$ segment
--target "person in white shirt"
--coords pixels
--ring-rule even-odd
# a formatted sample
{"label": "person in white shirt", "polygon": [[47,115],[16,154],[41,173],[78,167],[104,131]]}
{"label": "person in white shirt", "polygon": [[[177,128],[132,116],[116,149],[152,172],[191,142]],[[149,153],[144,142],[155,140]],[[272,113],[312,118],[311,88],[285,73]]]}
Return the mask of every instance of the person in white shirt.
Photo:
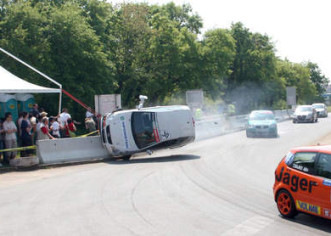
{"label": "person in white shirt", "polygon": [[[12,114],[9,112],[5,114],[5,120],[3,124],[3,128],[5,132],[5,143],[6,149],[15,148],[17,147],[17,140],[16,138],[17,128],[15,124],[12,119]],[[18,152],[14,151],[12,152],[6,152],[6,161],[8,161],[15,158],[17,153]]]}
{"label": "person in white shirt", "polygon": [[52,132],[52,136],[56,138],[60,138],[61,137],[60,134],[60,124],[58,122],[56,117],[55,117],[51,120],[51,124],[50,129]]}
{"label": "person in white shirt", "polygon": [[94,115],[92,111],[91,107],[88,107],[86,113],[86,118],[90,118],[94,116]]}
{"label": "person in white shirt", "polygon": [[61,136],[62,137],[66,137],[66,131],[65,127],[67,126],[67,120],[70,119],[71,119],[71,115],[68,112],[67,108],[63,108],[62,111],[62,112],[59,117],[60,130]]}

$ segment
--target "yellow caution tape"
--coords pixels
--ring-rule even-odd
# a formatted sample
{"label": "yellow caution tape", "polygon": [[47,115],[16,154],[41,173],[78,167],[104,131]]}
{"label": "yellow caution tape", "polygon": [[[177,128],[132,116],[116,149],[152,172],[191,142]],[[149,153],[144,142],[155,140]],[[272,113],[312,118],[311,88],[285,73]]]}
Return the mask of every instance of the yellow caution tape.
{"label": "yellow caution tape", "polygon": [[2,152],[9,152],[18,151],[31,150],[36,149],[36,146],[35,145],[33,146],[20,147],[16,148],[4,149],[0,150],[0,154]]}
{"label": "yellow caution tape", "polygon": [[77,137],[86,137],[93,134],[98,133],[99,133],[99,130],[95,130],[97,131],[90,132],[90,133],[79,136]]}
{"label": "yellow caution tape", "polygon": [[[20,147],[8,149],[4,149],[0,150],[0,153],[3,152],[21,151],[27,150],[31,150],[36,149],[36,145],[32,145],[34,146]],[[95,130],[97,131],[90,132],[90,133],[79,136],[77,137],[86,137],[93,134],[98,133],[99,133],[99,130]]]}

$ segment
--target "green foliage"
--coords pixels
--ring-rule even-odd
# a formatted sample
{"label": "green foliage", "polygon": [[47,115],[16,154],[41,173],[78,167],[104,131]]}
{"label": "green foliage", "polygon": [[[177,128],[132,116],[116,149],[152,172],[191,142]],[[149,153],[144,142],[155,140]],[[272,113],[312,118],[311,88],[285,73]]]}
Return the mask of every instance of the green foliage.
{"label": "green foliage", "polygon": [[273,104],[272,109],[275,110],[280,110],[287,109],[287,104],[285,100],[281,100],[281,99],[277,101]]}
{"label": "green foliage", "polygon": [[[126,107],[133,107],[137,102],[137,97],[141,94],[149,95],[148,105],[171,104],[185,104],[185,91],[191,89],[204,89],[206,97],[206,106],[216,107],[226,102],[235,104],[237,112],[244,113],[256,108],[269,108],[280,109],[286,107],[286,86],[297,86],[298,103],[309,103],[321,100],[329,79],[322,74],[317,64],[311,62],[298,64],[276,58],[274,45],[268,36],[252,32],[241,23],[234,23],[230,29],[217,29],[209,30],[203,35],[199,35],[203,24],[201,19],[188,4],[179,6],[172,2],[161,6],[155,5],[128,3],[114,5],[104,0],[46,0],[14,1],[0,0],[0,46],[63,84],[63,88],[92,107],[95,94],[103,94],[118,93],[122,94],[122,104]],[[38,75],[4,55],[0,53],[0,64],[17,75],[31,82],[54,87]],[[57,110],[58,96],[49,95],[37,95],[37,101],[54,115]],[[68,107],[75,119],[83,119],[84,110],[64,95],[63,107]]]}
{"label": "green foliage", "polygon": [[230,67],[233,63],[235,55],[235,40],[227,30],[219,29],[208,31],[204,34],[204,39],[202,42],[202,66],[201,70],[202,72],[201,76],[203,79],[203,83],[201,87],[206,91],[208,91],[214,99],[224,96],[224,92],[227,87],[229,82],[227,79],[231,73]]}
{"label": "green foliage", "polygon": [[315,101],[324,101],[324,99],[321,95],[326,92],[329,80],[327,79],[325,75],[323,75],[320,69],[317,64],[310,62],[303,64],[309,69],[310,73],[310,79],[315,86],[317,94]]}
{"label": "green foliage", "polygon": [[280,78],[282,78],[286,86],[295,86],[297,95],[297,104],[310,104],[316,101],[317,91],[315,85],[311,79],[310,74],[310,69],[306,66],[304,64],[292,63],[287,60],[283,61],[278,60],[277,73]]}

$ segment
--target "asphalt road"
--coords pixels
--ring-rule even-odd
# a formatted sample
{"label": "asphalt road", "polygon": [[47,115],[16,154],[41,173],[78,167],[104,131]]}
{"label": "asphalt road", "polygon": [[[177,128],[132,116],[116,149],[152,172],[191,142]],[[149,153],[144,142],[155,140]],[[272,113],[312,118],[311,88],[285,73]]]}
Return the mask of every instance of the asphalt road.
{"label": "asphalt road", "polygon": [[113,161],[73,166],[0,174],[0,235],[151,235],[327,235],[331,235],[331,221],[307,215],[300,214],[293,220],[287,220],[280,217],[273,199],[272,189],[275,169],[280,160],[291,147],[315,143],[318,139],[331,131],[331,118],[321,119],[315,124],[293,124],[289,121],[279,123],[279,138],[253,138],[247,139],[243,131],[196,142],[180,149],[167,150],[155,153],[151,156],[136,156],[130,161]]}

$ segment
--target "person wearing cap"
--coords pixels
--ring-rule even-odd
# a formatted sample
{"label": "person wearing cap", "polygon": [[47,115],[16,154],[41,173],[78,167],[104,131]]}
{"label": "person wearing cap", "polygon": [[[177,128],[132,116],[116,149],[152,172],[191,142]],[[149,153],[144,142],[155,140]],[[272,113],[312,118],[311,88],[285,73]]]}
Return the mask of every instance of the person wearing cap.
{"label": "person wearing cap", "polygon": [[47,117],[48,113],[44,111],[40,113],[40,115],[42,118]]}
{"label": "person wearing cap", "polygon": [[43,117],[41,120],[41,122],[40,129],[36,132],[38,132],[38,140],[50,139],[54,139],[54,138],[49,132],[49,127],[48,129],[49,121],[47,117]]}

